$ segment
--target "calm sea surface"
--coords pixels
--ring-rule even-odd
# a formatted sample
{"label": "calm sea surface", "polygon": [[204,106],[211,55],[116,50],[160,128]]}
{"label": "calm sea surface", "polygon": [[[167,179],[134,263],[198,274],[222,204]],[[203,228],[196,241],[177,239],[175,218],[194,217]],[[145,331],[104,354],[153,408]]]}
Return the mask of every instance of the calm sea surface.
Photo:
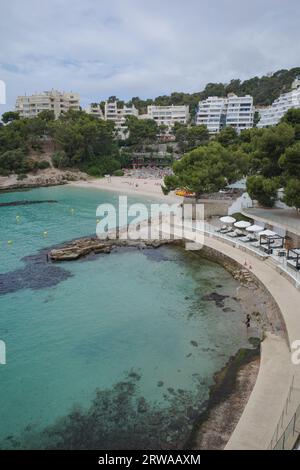
{"label": "calm sea surface", "polygon": [[[23,200],[57,200],[53,203],[0,208],[0,337],[7,345],[7,365],[0,365],[0,448],[139,448],[180,447],[188,436],[195,420],[205,405],[214,376],[241,347],[249,346],[239,305],[234,298],[238,284],[221,266],[200,258],[199,254],[172,247],[145,250],[125,249],[106,255],[95,256],[72,263],[51,264],[46,261],[46,248],[77,237],[95,233],[97,205],[102,202],[117,203],[118,194],[64,186],[1,194],[0,202]],[[204,300],[203,296],[214,292],[228,297],[218,302]],[[129,198],[129,202],[142,202],[138,199]]]}

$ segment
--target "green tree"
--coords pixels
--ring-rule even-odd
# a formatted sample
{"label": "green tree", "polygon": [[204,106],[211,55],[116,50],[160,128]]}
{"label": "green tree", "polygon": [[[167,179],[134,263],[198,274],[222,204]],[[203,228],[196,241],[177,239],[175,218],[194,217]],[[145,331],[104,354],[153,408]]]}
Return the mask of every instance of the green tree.
{"label": "green tree", "polygon": [[299,177],[300,179],[300,142],[298,142],[288,147],[284,153],[281,156],[279,160],[279,164],[281,168],[282,168],[285,175],[289,177]]}
{"label": "green tree", "polygon": [[167,126],[163,124],[162,124],[158,126],[158,131],[160,135],[164,135],[166,134],[168,130],[168,126]]}
{"label": "green tree", "polygon": [[70,161],[67,156],[65,152],[66,151],[61,150],[56,152],[52,155],[52,162],[54,167],[61,169],[66,168],[70,165]]}
{"label": "green tree", "polygon": [[195,192],[198,197],[202,193],[209,193],[217,191],[227,186],[227,184],[240,179],[243,174],[241,167],[244,165],[239,160],[232,152],[225,148],[220,144],[216,142],[212,142],[207,145],[199,147],[186,154],[178,161],[173,164],[174,175],[169,177],[165,177],[163,189],[166,193],[179,187]]}
{"label": "green tree", "polygon": [[226,126],[225,128],[221,130],[219,134],[217,135],[216,140],[222,144],[223,146],[227,146],[232,145],[238,142],[238,135],[236,131],[233,127],[229,126]]}
{"label": "green tree", "polygon": [[24,152],[20,149],[16,149],[12,150],[9,150],[0,155],[0,168],[4,170],[8,170],[9,172],[13,172],[26,173],[26,171],[30,169],[30,166],[26,160],[26,156]]}
{"label": "green tree", "polygon": [[198,126],[191,126],[189,127],[186,125],[176,123],[174,127],[174,133],[176,141],[181,152],[183,153],[193,149],[199,146],[207,143],[209,139],[209,134],[206,126],[202,125]]}
{"label": "green tree", "polygon": [[282,123],[271,128],[264,129],[262,133],[257,135],[259,136],[254,143],[255,150],[253,154],[253,169],[256,171],[260,171],[262,175],[268,178],[280,175],[282,171],[279,164],[279,159],[282,153],[284,153],[287,147],[295,142],[295,130],[290,124]]}
{"label": "green tree", "polygon": [[56,165],[64,166],[77,167],[87,171],[92,167],[97,169],[97,174],[102,175],[107,172],[112,172],[120,167],[119,152],[116,142],[114,140],[114,123],[110,121],[99,120],[81,111],[69,111],[51,124],[51,133],[55,142],[64,153],[62,158],[57,159]]}
{"label": "green tree", "polygon": [[293,179],[289,180],[285,188],[284,202],[289,206],[294,207],[298,209],[300,208],[300,180],[298,179]]}
{"label": "green tree", "polygon": [[39,120],[41,120],[49,122],[55,120],[55,116],[54,111],[50,110],[44,110],[40,112],[37,117],[38,117]]}
{"label": "green tree", "polygon": [[300,109],[296,109],[292,108],[293,109],[289,109],[282,119],[282,122],[292,125],[295,131],[295,138],[296,140],[300,140]]}
{"label": "green tree", "polygon": [[231,80],[228,84],[218,83],[208,83],[204,89],[192,94],[180,92],[174,92],[169,95],[159,96],[153,99],[142,99],[135,97],[130,100],[129,104],[134,104],[141,113],[145,113],[148,105],[154,104],[157,105],[189,105],[191,115],[193,119],[199,100],[205,99],[209,96],[218,96],[223,97],[230,93],[234,93],[239,96],[249,94],[253,96],[254,104],[263,106],[270,105],[282,93],[290,91],[292,82],[300,73],[300,67],[296,67],[289,70],[281,69],[271,75],[259,77],[256,76],[247,80],[243,81],[236,79]]}
{"label": "green tree", "polygon": [[300,109],[296,109],[292,108],[293,109],[289,109],[283,117],[281,121],[291,125],[293,125],[300,124]]}
{"label": "green tree", "polygon": [[254,175],[256,176],[251,176],[247,178],[247,190],[251,198],[256,200],[262,205],[268,207],[273,207],[275,202],[277,198],[277,193],[279,186],[278,180],[276,178],[272,179],[268,178],[265,178],[261,175]]}
{"label": "green tree", "polygon": [[20,119],[20,116],[18,112],[10,111],[9,111],[2,114],[2,119],[3,123],[7,124],[7,123]]}
{"label": "green tree", "polygon": [[132,145],[138,147],[136,148],[141,148],[145,145],[153,143],[157,141],[157,136],[159,131],[157,124],[154,120],[150,119],[139,119],[134,116],[128,116],[126,119],[126,126],[128,127],[129,135],[127,139],[127,145],[131,146]]}

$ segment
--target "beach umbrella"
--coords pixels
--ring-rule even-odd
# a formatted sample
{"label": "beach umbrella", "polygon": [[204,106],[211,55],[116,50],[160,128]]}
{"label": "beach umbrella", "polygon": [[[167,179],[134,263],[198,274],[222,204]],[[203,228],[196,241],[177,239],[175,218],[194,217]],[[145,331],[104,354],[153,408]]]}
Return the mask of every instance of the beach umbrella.
{"label": "beach umbrella", "polygon": [[245,221],[241,220],[243,221],[239,221],[235,223],[234,222],[234,226],[238,228],[246,228],[250,226],[252,224],[249,222]]}
{"label": "beach umbrella", "polygon": [[219,219],[222,223],[227,224],[232,224],[237,221],[236,220],[236,219],[230,216],[224,216]]}
{"label": "beach umbrella", "polygon": [[260,232],[264,230],[264,228],[260,226],[256,225],[252,225],[246,228],[246,230],[250,232]]}
{"label": "beach umbrella", "polygon": [[257,235],[262,236],[260,235],[268,236],[272,236],[276,235],[276,233],[268,229],[264,230],[258,233],[260,234]]}

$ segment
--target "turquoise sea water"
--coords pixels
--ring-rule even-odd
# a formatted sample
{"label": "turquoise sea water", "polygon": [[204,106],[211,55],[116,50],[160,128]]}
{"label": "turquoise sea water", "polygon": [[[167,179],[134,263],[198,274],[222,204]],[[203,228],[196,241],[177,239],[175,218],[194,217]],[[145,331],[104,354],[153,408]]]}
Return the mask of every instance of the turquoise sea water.
{"label": "turquoise sea water", "polygon": [[[188,436],[197,417],[204,408],[215,375],[240,348],[248,345],[245,328],[239,305],[233,298],[238,285],[222,267],[201,258],[199,254],[172,247],[145,250],[123,249],[108,255],[93,256],[76,262],[51,265],[47,263],[44,249],[55,244],[95,232],[97,205],[102,202],[116,203],[118,196],[111,193],[68,187],[56,187],[1,194],[0,202],[49,199],[59,201],[55,203],[0,208],[0,339],[5,341],[7,349],[7,365],[0,365],[0,448],[72,447],[77,448],[139,448],[180,447]],[[214,292],[227,296],[222,302],[205,301],[202,296]]]}

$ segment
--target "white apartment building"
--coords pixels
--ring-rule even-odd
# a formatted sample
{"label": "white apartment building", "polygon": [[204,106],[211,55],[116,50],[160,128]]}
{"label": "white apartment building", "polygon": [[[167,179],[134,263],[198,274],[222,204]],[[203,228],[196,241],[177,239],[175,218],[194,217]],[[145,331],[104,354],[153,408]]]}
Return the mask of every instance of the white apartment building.
{"label": "white apartment building", "polygon": [[86,107],[85,112],[98,118],[99,119],[104,119],[104,114],[99,103],[92,103]]}
{"label": "white apartment building", "polygon": [[271,106],[259,110],[260,119],[257,125],[257,127],[261,128],[276,125],[281,119],[288,110],[292,108],[300,108],[300,77],[297,77],[294,81],[292,85],[292,91],[283,94],[277,99],[273,102]]}
{"label": "white apartment building", "polygon": [[205,125],[210,133],[213,134],[218,133],[223,127],[228,126],[235,128],[238,132],[253,127],[254,111],[252,96],[248,95],[241,97],[236,96],[235,94],[231,93],[226,98],[213,96],[199,102],[198,109],[196,115],[196,125]]}
{"label": "white apartment building", "polygon": [[157,123],[157,125],[166,125],[170,130],[174,126],[176,122],[183,124],[187,124],[189,117],[189,106],[181,105],[162,106],[148,105],[147,108],[147,115],[146,115],[148,119],[154,119]]}
{"label": "white apartment building", "polygon": [[204,125],[208,128],[209,133],[214,134],[219,132],[221,128],[221,122],[224,121],[225,111],[225,107],[226,99],[214,96],[209,97],[205,100],[200,101],[198,107],[196,115],[196,125]]}
{"label": "white apartment building", "polygon": [[126,139],[128,136],[128,129],[126,125],[126,116],[134,116],[138,117],[138,111],[133,105],[129,107],[124,105],[122,108],[118,108],[117,102],[111,102],[105,101],[105,109],[104,116],[105,120],[110,120],[115,122],[115,129],[117,130],[118,136],[122,139]]}
{"label": "white apartment building", "polygon": [[56,119],[60,114],[71,109],[76,110],[80,110],[80,95],[77,93],[69,93],[52,90],[27,96],[18,96],[16,101],[15,110],[19,112],[22,118],[29,118],[36,117],[41,112],[47,110],[53,111]]}

